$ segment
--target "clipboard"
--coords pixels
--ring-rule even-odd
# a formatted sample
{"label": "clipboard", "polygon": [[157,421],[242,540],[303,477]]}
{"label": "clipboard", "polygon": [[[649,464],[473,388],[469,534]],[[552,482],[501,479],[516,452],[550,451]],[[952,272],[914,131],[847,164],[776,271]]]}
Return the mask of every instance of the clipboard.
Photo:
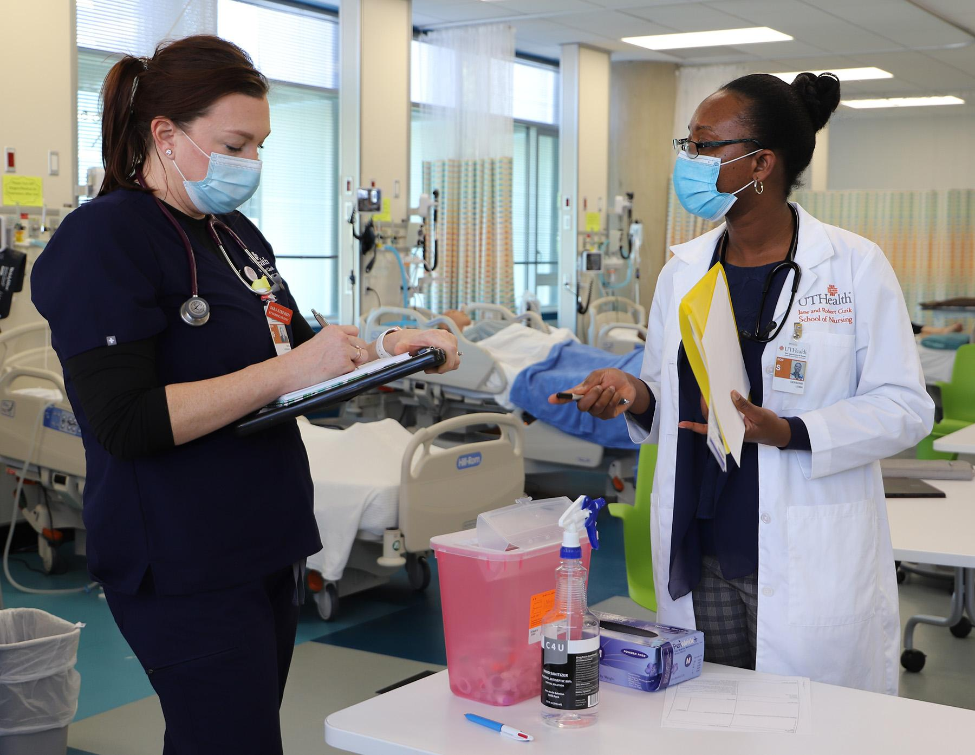
{"label": "clipboard", "polygon": [[446,353],[440,348],[428,347],[420,350],[409,359],[365,375],[359,378],[292,403],[280,406],[267,406],[237,421],[234,426],[237,436],[246,436],[278,425],[282,423],[313,411],[325,410],[374,388],[430,368],[442,365],[446,360]]}

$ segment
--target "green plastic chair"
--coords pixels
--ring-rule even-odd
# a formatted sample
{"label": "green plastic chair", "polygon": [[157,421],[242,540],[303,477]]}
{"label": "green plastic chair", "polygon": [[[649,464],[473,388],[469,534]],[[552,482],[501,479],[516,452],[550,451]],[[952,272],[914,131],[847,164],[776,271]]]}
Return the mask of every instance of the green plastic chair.
{"label": "green plastic chair", "polygon": [[641,447],[638,465],[634,505],[615,503],[608,506],[611,515],[623,521],[625,558],[629,595],[632,600],[642,607],[653,611],[657,610],[651,553],[650,532],[651,493],[658,448],[656,444],[646,444]]}
{"label": "green plastic chair", "polygon": [[931,434],[918,444],[916,455],[918,459],[957,459],[957,454],[937,452],[933,448],[933,444],[936,439],[955,432],[975,423],[975,343],[959,347],[953,367],[951,383],[937,382],[941,394],[943,417],[934,427]]}

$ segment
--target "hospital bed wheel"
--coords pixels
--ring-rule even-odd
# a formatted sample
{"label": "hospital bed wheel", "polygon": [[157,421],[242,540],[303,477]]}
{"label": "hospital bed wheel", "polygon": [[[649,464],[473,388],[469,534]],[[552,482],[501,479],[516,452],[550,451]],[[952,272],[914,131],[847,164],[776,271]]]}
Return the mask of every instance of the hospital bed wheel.
{"label": "hospital bed wheel", "polygon": [[426,557],[409,555],[406,567],[410,584],[413,589],[417,591],[423,591],[427,589],[431,580],[431,572],[429,564]]}
{"label": "hospital bed wheel", "polygon": [[339,598],[337,590],[334,584],[329,583],[325,585],[322,590],[314,594],[314,601],[319,615],[322,620],[327,622],[333,619],[338,612],[339,608]]}
{"label": "hospital bed wheel", "polygon": [[951,633],[958,638],[964,638],[968,636],[972,629],[972,624],[967,617],[963,616],[959,621],[950,628]]}
{"label": "hospital bed wheel", "polygon": [[907,649],[903,651],[901,658],[901,665],[908,671],[914,673],[919,672],[924,668],[926,657],[924,653],[915,649]]}

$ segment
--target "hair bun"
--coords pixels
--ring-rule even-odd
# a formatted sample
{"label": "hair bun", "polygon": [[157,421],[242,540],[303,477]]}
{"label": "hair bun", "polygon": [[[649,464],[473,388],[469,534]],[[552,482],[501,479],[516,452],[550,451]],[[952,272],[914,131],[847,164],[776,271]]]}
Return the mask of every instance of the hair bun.
{"label": "hair bun", "polygon": [[820,75],[805,72],[799,74],[791,85],[805,105],[814,127],[818,131],[824,127],[839,104],[840,98],[840,82],[838,77],[831,73],[824,73]]}

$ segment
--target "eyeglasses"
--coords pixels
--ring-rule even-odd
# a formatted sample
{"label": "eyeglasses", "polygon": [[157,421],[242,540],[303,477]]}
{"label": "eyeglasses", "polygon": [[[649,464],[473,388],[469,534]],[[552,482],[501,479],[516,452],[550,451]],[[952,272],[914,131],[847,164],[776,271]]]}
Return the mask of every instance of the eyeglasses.
{"label": "eyeglasses", "polygon": [[755,143],[760,149],[764,148],[759,141],[751,138],[714,141],[696,141],[686,138],[673,140],[675,151],[683,151],[687,153],[689,157],[695,158],[700,154],[701,150],[706,149],[741,143]]}

